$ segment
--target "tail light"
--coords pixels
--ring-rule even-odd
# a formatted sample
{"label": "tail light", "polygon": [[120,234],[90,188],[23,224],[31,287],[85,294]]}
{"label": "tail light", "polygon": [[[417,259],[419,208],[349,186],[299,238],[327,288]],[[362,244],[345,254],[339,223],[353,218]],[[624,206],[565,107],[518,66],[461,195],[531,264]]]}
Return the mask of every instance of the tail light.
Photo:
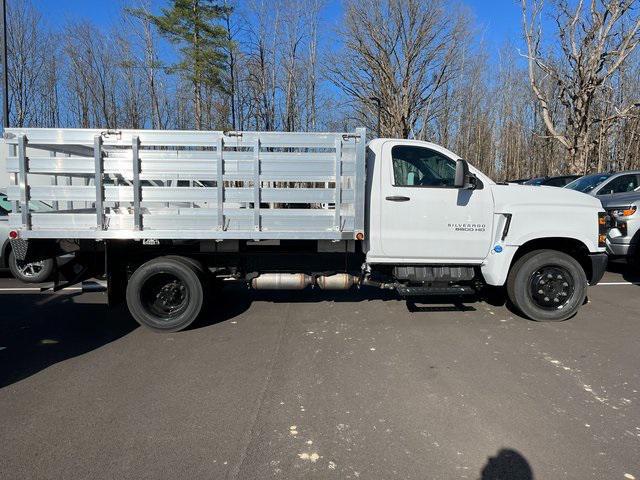
{"label": "tail light", "polygon": [[9,233],[9,238],[12,239],[17,239],[19,237],[19,233],[17,231],[13,230],[12,229]]}

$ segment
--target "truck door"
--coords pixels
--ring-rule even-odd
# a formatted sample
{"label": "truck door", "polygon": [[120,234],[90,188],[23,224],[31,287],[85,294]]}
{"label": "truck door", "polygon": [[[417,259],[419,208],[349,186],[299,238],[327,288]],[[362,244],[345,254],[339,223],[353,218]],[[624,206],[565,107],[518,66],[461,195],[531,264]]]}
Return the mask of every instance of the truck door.
{"label": "truck door", "polygon": [[477,263],[486,257],[491,247],[493,212],[493,200],[490,190],[481,185],[475,190],[454,188],[456,161],[443,151],[429,147],[399,142],[386,142],[383,147],[381,175],[381,209],[380,235],[382,250],[387,258],[424,263]]}

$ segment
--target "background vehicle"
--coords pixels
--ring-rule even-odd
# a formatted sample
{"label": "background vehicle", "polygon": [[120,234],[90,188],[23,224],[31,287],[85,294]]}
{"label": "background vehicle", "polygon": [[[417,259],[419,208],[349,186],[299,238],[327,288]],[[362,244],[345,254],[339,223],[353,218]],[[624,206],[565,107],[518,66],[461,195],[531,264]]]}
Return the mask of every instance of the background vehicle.
{"label": "background vehicle", "polygon": [[[11,179],[7,198],[21,207],[10,215],[12,246],[22,260],[35,261],[72,252],[85,275],[106,274],[110,303],[125,296],[130,312],[139,323],[157,331],[176,331],[187,327],[198,316],[207,300],[216,303],[207,288],[212,283],[243,282],[255,289],[300,289],[311,286],[335,291],[364,286],[395,290],[402,296],[481,294],[485,286],[504,286],[515,308],[530,319],[555,322],[571,317],[585,301],[587,283],[597,283],[605,271],[605,214],[598,200],[569,190],[551,189],[542,197],[536,187],[499,185],[450,151],[435,144],[414,140],[374,139],[367,144],[364,128],[352,133],[306,133],[45,129],[11,128],[4,132],[12,150],[6,163]],[[85,184],[30,185],[30,177],[53,175],[82,178]],[[30,212],[25,206],[32,200],[50,201],[59,207],[49,212]],[[43,153],[25,156],[26,145]]]}
{"label": "background vehicle", "polygon": [[598,196],[629,192],[636,190],[640,185],[640,171],[626,171],[628,172],[610,173],[601,173],[583,176],[566,185],[566,188],[582,192],[594,196]]}
{"label": "background vehicle", "polygon": [[524,179],[507,180],[503,183],[512,184],[523,184],[527,181],[531,179],[529,178],[522,178]]}
{"label": "background vehicle", "polygon": [[640,240],[640,192],[632,192],[619,194],[605,195],[600,197],[603,206],[609,215],[611,220],[611,228],[607,235],[606,249],[608,254],[614,258],[622,258],[635,265],[640,265],[640,253],[638,250],[638,243]]}
{"label": "background vehicle", "polygon": [[563,176],[557,176],[549,177],[551,176],[539,177],[533,178],[522,183],[525,185],[542,186],[546,186],[563,187],[574,180],[581,177],[578,175],[565,175]]}
{"label": "background vehicle", "polygon": [[[54,266],[54,260],[49,258],[34,262],[28,263],[21,261],[17,261],[12,251],[9,239],[9,214],[12,209],[11,202],[7,201],[6,192],[0,191],[0,238],[2,238],[2,243],[0,253],[0,268],[9,269],[16,279],[29,283],[40,283],[48,280],[53,272]],[[30,204],[31,211],[45,212],[52,209],[47,204],[37,201],[32,201]]]}

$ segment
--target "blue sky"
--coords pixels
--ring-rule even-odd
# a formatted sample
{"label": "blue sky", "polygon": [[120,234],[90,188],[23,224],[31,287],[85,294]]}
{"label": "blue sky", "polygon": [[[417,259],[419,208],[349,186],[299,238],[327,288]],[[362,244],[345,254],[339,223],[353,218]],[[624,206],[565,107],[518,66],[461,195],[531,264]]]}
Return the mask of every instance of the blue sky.
{"label": "blue sky", "polygon": [[[519,44],[520,37],[520,2],[516,0],[459,0],[461,4],[467,6],[476,18],[479,32],[493,57],[500,47],[508,38]],[[109,25],[117,19],[123,6],[134,6],[139,2],[123,0],[32,0],[36,7],[42,12],[45,19],[54,26],[78,18],[90,19],[98,25]],[[329,0],[325,13],[325,18],[331,23],[339,21],[341,13],[341,0]],[[169,0],[152,0],[152,4],[157,7],[168,4]]]}

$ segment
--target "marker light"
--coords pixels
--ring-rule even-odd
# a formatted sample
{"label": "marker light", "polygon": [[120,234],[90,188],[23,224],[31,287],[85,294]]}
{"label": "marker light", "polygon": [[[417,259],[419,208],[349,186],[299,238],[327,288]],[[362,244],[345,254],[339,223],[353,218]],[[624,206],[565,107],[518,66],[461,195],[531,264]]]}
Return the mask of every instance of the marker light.
{"label": "marker light", "polygon": [[602,234],[599,234],[598,239],[598,243],[599,247],[603,247],[606,246],[606,235]]}
{"label": "marker light", "polygon": [[12,229],[9,233],[9,238],[12,239],[17,239],[18,237],[19,236],[17,231],[13,230]]}

